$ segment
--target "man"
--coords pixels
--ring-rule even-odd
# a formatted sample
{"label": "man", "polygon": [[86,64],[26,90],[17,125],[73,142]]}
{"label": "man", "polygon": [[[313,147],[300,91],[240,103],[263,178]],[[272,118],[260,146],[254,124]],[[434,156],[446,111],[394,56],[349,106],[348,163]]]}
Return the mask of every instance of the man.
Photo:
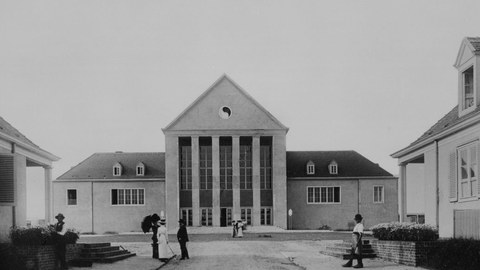
{"label": "man", "polygon": [[65,224],[66,223],[62,221],[65,219],[64,214],[60,213],[54,217],[57,219],[57,223],[54,226],[55,231],[57,235],[55,243],[55,269],[57,269],[59,262],[60,264],[60,269],[68,269],[66,261],[66,243],[64,237],[65,234],[67,230]]}
{"label": "man", "polygon": [[346,267],[352,267],[352,263],[354,258],[356,257],[357,259],[357,265],[353,266],[353,268],[363,268],[362,255],[362,238],[364,230],[364,225],[360,222],[364,219],[363,218],[360,214],[356,214],[354,218],[356,224],[353,230],[352,235],[352,244],[351,255],[350,260],[345,264],[341,266]]}
{"label": "man", "polygon": [[177,238],[180,245],[181,251],[181,259],[179,260],[189,259],[188,251],[185,243],[189,241],[188,236],[187,230],[185,226],[185,221],[182,219],[180,219],[179,222],[179,229],[177,233]]}

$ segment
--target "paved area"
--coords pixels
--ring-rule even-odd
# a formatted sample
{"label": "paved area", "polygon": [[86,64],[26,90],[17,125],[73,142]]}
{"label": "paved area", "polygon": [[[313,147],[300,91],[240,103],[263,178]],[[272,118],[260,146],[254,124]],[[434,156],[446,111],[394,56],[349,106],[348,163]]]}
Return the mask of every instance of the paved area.
{"label": "paved area", "polygon": [[[341,264],[345,262],[341,259],[321,254],[317,251],[325,248],[327,244],[338,240],[325,240],[319,241],[305,240],[269,241],[265,239],[259,240],[242,241],[242,239],[201,242],[189,242],[188,247],[191,259],[187,260],[178,260],[178,256],[165,265],[159,261],[151,258],[151,247],[148,242],[119,242],[111,244],[120,245],[137,254],[137,256],[111,264],[94,264],[91,269],[98,270],[129,269],[141,270],[146,269],[163,269],[167,270],[176,269],[280,269],[288,270],[299,269],[313,270],[318,269],[342,269]],[[365,259],[364,263],[366,269],[408,270],[421,269],[378,260]],[[180,252],[178,243],[170,243],[174,253],[178,255]],[[70,269],[89,269],[87,268],[75,268]]]}

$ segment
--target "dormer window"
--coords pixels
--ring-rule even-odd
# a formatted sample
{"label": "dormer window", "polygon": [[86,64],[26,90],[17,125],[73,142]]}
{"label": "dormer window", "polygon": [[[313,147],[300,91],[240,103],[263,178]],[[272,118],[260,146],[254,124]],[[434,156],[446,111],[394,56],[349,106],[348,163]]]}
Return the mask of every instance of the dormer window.
{"label": "dormer window", "polygon": [[473,66],[463,72],[462,76],[463,78],[463,110],[467,109],[473,106],[474,106],[474,70]]}
{"label": "dormer window", "polygon": [[137,164],[136,169],[136,175],[139,176],[144,176],[145,172],[145,168],[144,164],[140,162],[141,163]]}
{"label": "dormer window", "polygon": [[336,161],[331,161],[328,167],[329,169],[329,173],[333,175],[337,175],[338,173],[338,165]]}
{"label": "dormer window", "polygon": [[122,174],[122,167],[120,163],[116,163],[113,167],[113,176],[121,176]]}
{"label": "dormer window", "polygon": [[311,161],[310,160],[307,164],[307,173],[308,175],[312,175],[315,174],[315,164]]}

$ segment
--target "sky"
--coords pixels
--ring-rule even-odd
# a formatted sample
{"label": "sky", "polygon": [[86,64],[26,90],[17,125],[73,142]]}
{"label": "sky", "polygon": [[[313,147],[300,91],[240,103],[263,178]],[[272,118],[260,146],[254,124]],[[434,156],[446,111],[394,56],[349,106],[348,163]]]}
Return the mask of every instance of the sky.
{"label": "sky", "polygon": [[[128,1],[124,0],[22,1],[0,0],[0,115],[40,147],[60,157],[60,161],[54,163],[53,178],[57,177],[95,152],[163,152],[165,147],[163,129],[223,74],[227,74],[289,129],[287,136],[287,150],[355,150],[393,174],[398,174],[397,161],[389,156],[410,144],[457,104],[457,71],[453,66],[463,37],[480,35],[480,1],[394,1],[378,0],[322,1],[228,1]],[[43,181],[43,172],[30,171],[30,204],[43,200],[35,187]]]}

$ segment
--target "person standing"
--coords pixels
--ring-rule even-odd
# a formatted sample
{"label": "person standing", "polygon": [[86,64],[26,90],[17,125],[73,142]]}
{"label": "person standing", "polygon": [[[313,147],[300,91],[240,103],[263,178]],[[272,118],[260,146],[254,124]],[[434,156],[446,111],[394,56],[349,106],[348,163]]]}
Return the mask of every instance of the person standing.
{"label": "person standing", "polygon": [[243,222],[242,220],[238,220],[237,223],[237,237],[242,238],[243,238]]}
{"label": "person standing", "polygon": [[236,221],[232,221],[232,225],[233,229],[232,237],[235,238],[237,235],[237,226]]}
{"label": "person standing", "polygon": [[179,260],[189,259],[189,256],[186,244],[189,240],[187,230],[185,225],[185,221],[182,219],[180,219],[179,222],[179,229],[177,233],[177,239],[180,245],[181,251],[181,259]]}
{"label": "person standing", "polygon": [[167,252],[168,252],[167,248],[168,242],[168,235],[166,226],[166,220],[165,218],[161,218],[159,222],[160,225],[157,230],[158,248],[158,257],[160,261],[165,262],[168,260],[168,256]]}
{"label": "person standing", "polygon": [[[66,261],[66,243],[65,238],[64,236],[67,230],[66,229],[65,223],[63,220],[65,219],[64,214],[60,213],[55,216],[57,220],[57,222],[54,226],[55,231],[56,235],[55,240],[55,269],[68,269],[68,267]],[[60,268],[57,268],[59,264],[60,264]]]}
{"label": "person standing", "polygon": [[352,263],[354,258],[358,259],[357,260],[357,264],[352,268],[363,268],[362,255],[362,249],[363,245],[362,242],[362,238],[364,231],[364,227],[362,223],[363,218],[360,214],[356,214],[354,218],[356,224],[353,230],[352,235],[352,244],[350,260],[345,264],[341,266],[346,267],[352,267]]}

